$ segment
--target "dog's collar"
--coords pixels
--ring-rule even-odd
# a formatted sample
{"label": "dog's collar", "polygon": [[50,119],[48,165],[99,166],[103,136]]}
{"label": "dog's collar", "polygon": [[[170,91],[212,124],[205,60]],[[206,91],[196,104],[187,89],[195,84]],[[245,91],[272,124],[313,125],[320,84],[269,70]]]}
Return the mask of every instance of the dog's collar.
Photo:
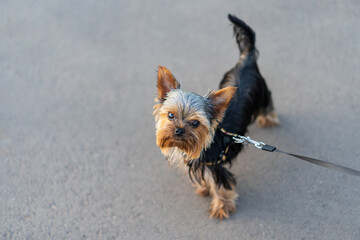
{"label": "dog's collar", "polygon": [[220,131],[225,134],[233,137],[237,137],[240,135],[226,131],[224,128],[220,128]]}
{"label": "dog's collar", "polygon": [[254,145],[256,147],[260,149],[262,149],[266,144],[262,142],[256,141],[252,139],[248,136],[243,136],[238,134],[227,132],[225,129],[221,128],[221,132],[230,136],[232,136],[232,140],[236,143],[250,143]]}

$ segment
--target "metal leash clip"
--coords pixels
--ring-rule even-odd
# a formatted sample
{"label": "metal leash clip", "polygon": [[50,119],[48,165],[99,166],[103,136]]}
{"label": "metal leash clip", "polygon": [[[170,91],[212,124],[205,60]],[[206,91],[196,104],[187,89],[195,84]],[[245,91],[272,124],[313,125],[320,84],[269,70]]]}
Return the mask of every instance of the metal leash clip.
{"label": "metal leash clip", "polygon": [[251,139],[249,136],[245,137],[246,136],[241,136],[237,135],[239,136],[233,136],[233,141],[234,139],[235,143],[245,143],[245,142],[253,144],[256,148],[262,149],[262,147],[266,145],[265,143],[256,141]]}

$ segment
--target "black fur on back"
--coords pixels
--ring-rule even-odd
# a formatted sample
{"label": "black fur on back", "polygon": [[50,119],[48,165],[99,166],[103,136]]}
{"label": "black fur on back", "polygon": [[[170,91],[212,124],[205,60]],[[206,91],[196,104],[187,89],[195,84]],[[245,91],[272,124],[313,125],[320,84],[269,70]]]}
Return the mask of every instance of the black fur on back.
{"label": "black fur on back", "polygon": [[219,129],[222,128],[229,132],[241,135],[245,135],[248,125],[252,123],[260,112],[264,111],[272,104],[270,91],[269,91],[264,79],[261,75],[256,62],[255,33],[246,23],[234,16],[229,14],[229,19],[234,25],[234,34],[239,47],[241,56],[239,62],[230,70],[226,72],[220,84],[220,89],[227,86],[235,86],[237,89],[228,107],[224,117],[217,130],[214,137],[214,141],[208,149],[204,151],[200,158],[189,164],[189,171],[193,173],[197,181],[202,179],[198,176],[203,176],[204,168],[208,168],[212,173],[215,180],[218,186],[223,186],[227,189],[231,189],[231,185],[235,185],[235,176],[230,172],[222,164],[214,165],[205,165],[206,162],[216,162],[219,158],[220,154],[229,146],[229,150],[225,157],[230,166],[232,161],[242,149],[243,145],[234,143],[231,137],[221,132]]}

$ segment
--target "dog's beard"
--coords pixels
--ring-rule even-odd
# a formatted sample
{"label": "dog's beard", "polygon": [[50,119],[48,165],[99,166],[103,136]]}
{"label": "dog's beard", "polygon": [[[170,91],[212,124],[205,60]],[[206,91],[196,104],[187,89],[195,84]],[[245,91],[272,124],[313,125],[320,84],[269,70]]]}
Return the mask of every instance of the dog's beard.
{"label": "dog's beard", "polygon": [[212,137],[210,131],[206,129],[198,129],[191,132],[187,132],[184,136],[180,137],[174,136],[172,132],[167,130],[157,129],[157,143],[164,155],[169,155],[170,149],[176,147],[182,151],[185,155],[186,160],[196,159],[200,157],[202,151],[211,143]]}

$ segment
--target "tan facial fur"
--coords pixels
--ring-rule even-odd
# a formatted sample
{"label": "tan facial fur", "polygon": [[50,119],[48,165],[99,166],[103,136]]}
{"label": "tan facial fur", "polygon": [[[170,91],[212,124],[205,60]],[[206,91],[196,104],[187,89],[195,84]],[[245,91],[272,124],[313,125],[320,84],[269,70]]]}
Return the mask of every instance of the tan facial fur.
{"label": "tan facial fur", "polygon": [[[198,158],[203,150],[211,143],[214,132],[211,128],[209,120],[204,115],[201,111],[196,111],[193,109],[186,109],[182,106],[177,106],[172,103],[165,103],[158,112],[158,119],[156,125],[156,141],[164,155],[168,155],[170,148],[176,147],[183,151],[186,156],[187,160]],[[174,132],[176,128],[182,128],[185,132],[183,136],[177,137]],[[199,125],[195,129],[190,123],[195,120],[199,121]],[[174,115],[174,119],[170,120],[168,117],[169,111]]]}

